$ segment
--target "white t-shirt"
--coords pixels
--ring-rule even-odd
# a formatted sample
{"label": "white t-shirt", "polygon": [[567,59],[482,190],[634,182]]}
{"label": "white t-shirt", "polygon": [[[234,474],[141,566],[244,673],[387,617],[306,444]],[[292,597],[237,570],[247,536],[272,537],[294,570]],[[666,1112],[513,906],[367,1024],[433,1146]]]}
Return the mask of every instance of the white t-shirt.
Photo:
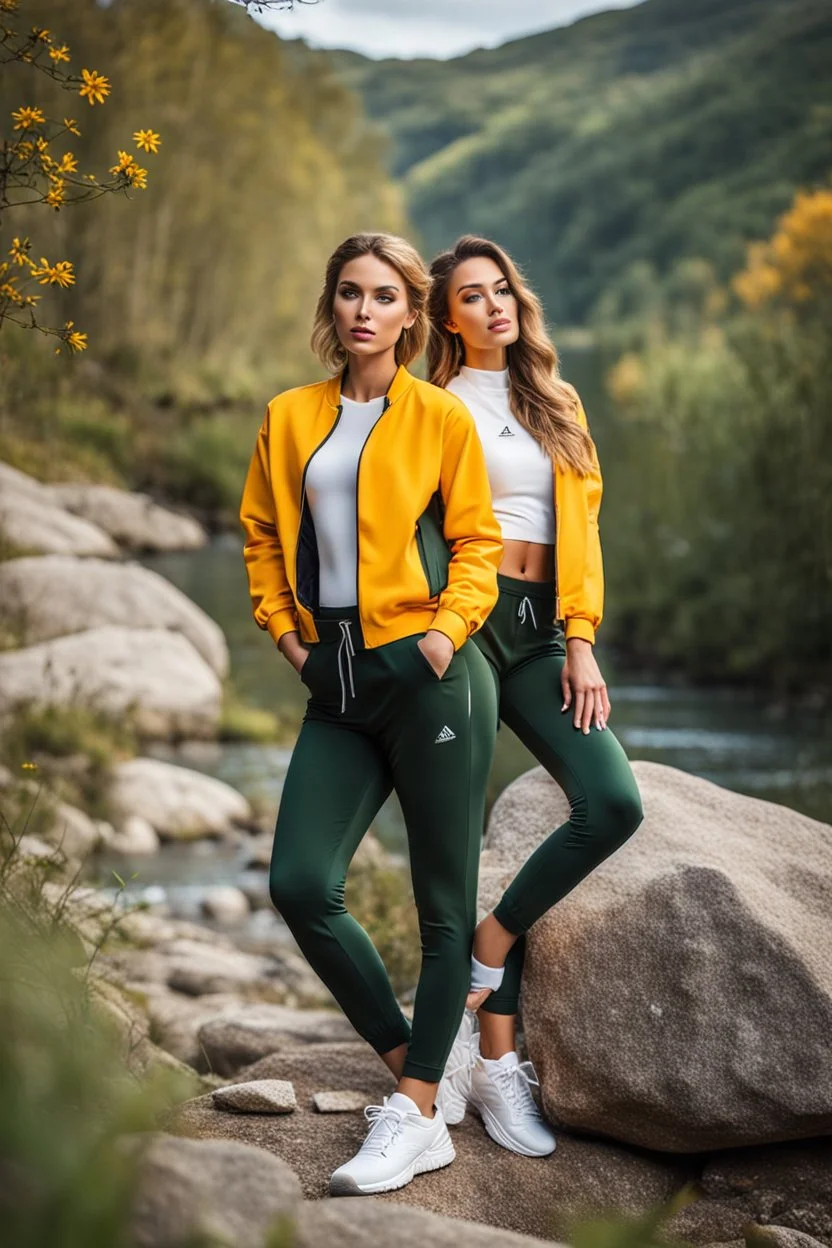
{"label": "white t-shirt", "polygon": [[448,384],[446,388],[462,400],[473,416],[484,451],[492,495],[492,506],[504,539],[527,541],[544,544],[555,544],[554,484],[552,460],[533,437],[517,420],[510,410],[508,370],[496,371],[480,370],[462,366],[459,373]]}
{"label": "white t-shirt", "polygon": [[364,403],[352,401],[341,395],[340,400],[342,411],[335,428],[323,445],[313,454],[306,471],[306,491],[315,527],[320,567],[319,604],[323,607],[351,607],[357,604],[357,503],[356,488],[359,457],[370,432],[382,413],[385,401],[383,396]]}

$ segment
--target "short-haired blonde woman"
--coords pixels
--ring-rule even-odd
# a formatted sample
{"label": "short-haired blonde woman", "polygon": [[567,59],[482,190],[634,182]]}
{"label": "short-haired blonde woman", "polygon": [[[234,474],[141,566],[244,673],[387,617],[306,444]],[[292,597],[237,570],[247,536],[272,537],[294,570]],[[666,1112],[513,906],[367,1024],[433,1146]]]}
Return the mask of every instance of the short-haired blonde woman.
{"label": "short-haired blonde woman", "polygon": [[528,1085],[537,1081],[530,1063],[520,1063],[515,1050],[515,1027],[526,931],[632,834],[642,819],[640,796],[625,753],[607,726],[611,703],[592,649],[603,607],[603,573],[598,521],[603,481],[579,396],[558,374],[557,355],[545,331],[540,303],[506,252],[489,240],[466,235],[431,265],[429,372],[431,380],[461,398],[474,416],[486,456],[492,501],[504,542],[498,602],[476,640],[499,688],[500,715],[569,796],[570,819],[552,832],[524,864],[496,907],[476,928],[469,1009],[479,1011],[480,1035],[472,1036],[469,1014],[454,1050],[439,1096],[448,1122],[460,1122],[468,1101],[478,1110],[490,1135],[502,1146],[525,1155],[548,1155],[556,1140],[538,1112]]}
{"label": "short-haired blonde woman", "polygon": [[[426,345],[428,278],[420,256],[406,240],[383,234],[360,234],[347,239],[330,258],[314,324],[312,344],[331,379],[285,392],[269,402],[246,480],[241,511],[253,612],[311,693],[282,793],[270,871],[270,894],[305,955],[352,1022],[399,1080],[395,1094],[365,1111],[371,1126],[359,1153],[331,1176],[332,1194],[374,1193],[401,1187],[421,1172],[448,1165],[455,1153],[434,1097],[468,992],[485,774],[496,729],[496,701],[472,715],[472,672],[483,659],[466,644],[496,602],[501,543],[491,506],[485,462],[472,417],[459,399],[410,375],[406,367]],[[411,1026],[400,1009],[384,967],[368,936],[343,906],[348,863],[393,783],[405,817],[422,948],[422,965]]]}

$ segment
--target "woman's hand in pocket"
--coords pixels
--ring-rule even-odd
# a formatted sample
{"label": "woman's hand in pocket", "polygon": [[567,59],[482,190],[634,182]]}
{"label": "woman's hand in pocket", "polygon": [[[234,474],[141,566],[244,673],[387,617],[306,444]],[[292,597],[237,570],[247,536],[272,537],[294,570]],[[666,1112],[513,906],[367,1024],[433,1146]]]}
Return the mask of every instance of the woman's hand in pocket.
{"label": "woman's hand in pocket", "polygon": [[454,647],[452,641],[443,633],[432,628],[416,643],[439,679],[444,676],[454,655]]}
{"label": "woman's hand in pocket", "polygon": [[283,635],[278,644],[278,648],[290,664],[295,668],[296,672],[300,675],[305,664],[308,659],[310,651],[301,641],[298,630]]}

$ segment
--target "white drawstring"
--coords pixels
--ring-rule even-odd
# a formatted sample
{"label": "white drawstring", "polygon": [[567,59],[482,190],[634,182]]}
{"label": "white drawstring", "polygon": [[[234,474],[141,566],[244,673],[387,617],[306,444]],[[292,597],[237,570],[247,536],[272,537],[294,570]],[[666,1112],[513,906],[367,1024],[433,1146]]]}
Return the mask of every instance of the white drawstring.
{"label": "white drawstring", "polygon": [[528,612],[531,616],[532,623],[535,629],[537,628],[536,619],[531,601],[528,597],[524,597],[519,604],[518,615],[522,623],[526,622]]}
{"label": "white drawstring", "polygon": [[342,697],[341,702],[341,714],[345,714],[346,706],[346,683],[344,673],[344,663],[346,659],[346,667],[349,678],[350,693],[354,700],[355,692],[352,662],[355,652],[350,630],[351,626],[351,620],[347,619],[338,621],[341,632],[341,639],[338,650],[338,666]]}

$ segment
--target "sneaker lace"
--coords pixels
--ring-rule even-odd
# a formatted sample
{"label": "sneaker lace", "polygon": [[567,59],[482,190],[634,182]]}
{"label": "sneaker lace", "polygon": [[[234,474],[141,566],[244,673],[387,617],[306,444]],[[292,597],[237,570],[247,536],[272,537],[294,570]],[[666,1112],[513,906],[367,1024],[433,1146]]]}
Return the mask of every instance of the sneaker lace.
{"label": "sneaker lace", "polygon": [[455,1045],[454,1049],[458,1051],[455,1058],[453,1049],[444,1073],[444,1078],[450,1083],[458,1074],[467,1074],[471,1069],[479,1054],[479,1033],[473,1033],[466,1044]]}
{"label": "sneaker lace", "polygon": [[361,1148],[362,1152],[381,1156],[385,1156],[388,1149],[398,1136],[402,1129],[406,1115],[394,1107],[389,1106],[385,1096],[383,1105],[368,1105],[364,1110],[365,1117],[370,1125],[370,1129]]}
{"label": "sneaker lace", "polygon": [[542,1117],[531,1090],[532,1086],[540,1087],[539,1081],[531,1061],[525,1061],[515,1066],[496,1070],[493,1076],[503,1098],[509,1106],[513,1115],[517,1117],[531,1117],[538,1120]]}

